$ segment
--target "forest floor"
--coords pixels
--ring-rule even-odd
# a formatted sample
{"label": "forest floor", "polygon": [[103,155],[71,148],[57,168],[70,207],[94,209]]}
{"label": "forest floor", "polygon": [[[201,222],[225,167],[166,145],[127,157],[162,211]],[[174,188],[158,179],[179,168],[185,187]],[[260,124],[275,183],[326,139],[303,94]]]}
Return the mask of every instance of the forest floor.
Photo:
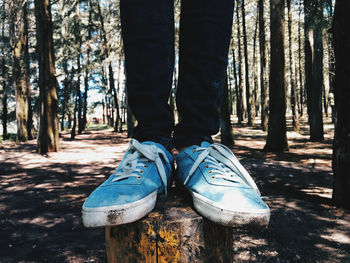
{"label": "forest floor", "polygon": [[[87,229],[83,227],[81,219],[81,207],[88,194],[114,171],[128,145],[126,134],[117,134],[109,130],[88,130],[73,141],[69,140],[69,134],[63,134],[61,142],[62,151],[44,156],[35,153],[35,140],[25,143],[5,142],[0,145],[0,262],[105,262],[104,229]],[[234,231],[234,246],[232,250],[235,262],[350,262],[350,212],[332,206],[331,199],[333,181],[331,168],[333,131],[330,122],[325,124],[326,139],[321,143],[308,142],[307,129],[304,125],[301,134],[288,132],[290,152],[277,154],[262,152],[266,134],[258,128],[240,127],[234,124],[235,145],[232,149],[254,178],[271,209],[271,219],[269,227],[264,230],[238,229]]]}

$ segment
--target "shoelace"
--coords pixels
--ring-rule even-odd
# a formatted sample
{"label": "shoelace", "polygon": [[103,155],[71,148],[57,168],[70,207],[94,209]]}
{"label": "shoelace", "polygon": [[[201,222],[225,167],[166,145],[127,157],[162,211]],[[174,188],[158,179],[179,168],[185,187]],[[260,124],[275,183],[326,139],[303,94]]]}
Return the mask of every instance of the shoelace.
{"label": "shoelace", "polygon": [[[127,151],[128,153],[121,166],[118,172],[112,174],[115,178],[112,179],[111,182],[119,181],[131,177],[141,178],[141,174],[143,174],[143,170],[138,167],[140,162],[146,162],[148,161],[155,162],[158,171],[163,184],[165,188],[165,194],[167,194],[167,178],[163,163],[161,157],[167,162],[169,162],[168,158],[163,150],[154,145],[148,145],[142,144],[135,139],[130,139],[130,146]],[[140,174],[135,173],[137,172]]]}
{"label": "shoelace", "polygon": [[214,178],[219,178],[234,182],[243,182],[250,186],[260,197],[260,193],[254,181],[245,168],[241,165],[232,152],[229,148],[221,144],[213,143],[207,148],[202,147],[198,147],[193,151],[202,151],[199,155],[191,168],[187,177],[184,182],[185,186],[186,185],[191,176],[195,173],[201,162],[205,162],[209,164],[207,164],[206,168],[213,168],[209,173],[215,173]]}

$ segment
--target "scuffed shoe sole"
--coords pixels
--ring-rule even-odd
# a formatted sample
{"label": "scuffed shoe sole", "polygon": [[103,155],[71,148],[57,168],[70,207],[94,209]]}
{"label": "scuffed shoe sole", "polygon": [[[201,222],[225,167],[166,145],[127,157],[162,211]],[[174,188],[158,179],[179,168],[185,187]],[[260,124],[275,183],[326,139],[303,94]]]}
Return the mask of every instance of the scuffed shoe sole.
{"label": "scuffed shoe sole", "polygon": [[270,217],[270,208],[260,210],[252,211],[231,211],[224,209],[220,208],[219,204],[195,192],[189,191],[192,197],[194,207],[197,211],[197,212],[211,221],[223,225],[233,227],[249,225],[250,226],[263,227],[267,227]]}
{"label": "scuffed shoe sole", "polygon": [[135,202],[129,204],[112,206],[104,207],[90,208],[83,206],[82,211],[82,215],[83,223],[85,227],[102,227],[119,225],[134,222],[140,219],[145,216],[153,210],[155,206],[157,197],[157,192],[159,191],[155,191],[150,194],[142,199]]}

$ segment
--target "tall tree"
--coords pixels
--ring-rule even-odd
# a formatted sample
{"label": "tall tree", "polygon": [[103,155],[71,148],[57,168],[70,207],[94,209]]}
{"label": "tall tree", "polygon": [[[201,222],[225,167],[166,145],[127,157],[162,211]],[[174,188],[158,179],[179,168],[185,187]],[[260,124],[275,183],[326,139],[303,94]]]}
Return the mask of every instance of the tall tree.
{"label": "tall tree", "polygon": [[1,80],[2,86],[2,116],[1,116],[3,132],[3,137],[5,140],[8,136],[7,129],[7,127],[8,107],[6,106],[8,105],[7,86],[8,86],[6,82],[7,78],[6,59],[5,53],[6,55],[6,50],[5,46],[7,42],[5,36],[5,26],[6,12],[5,1],[3,1],[2,10],[2,17],[1,36],[1,40],[0,44],[1,48],[1,54],[3,54],[1,61],[1,72],[2,82]]}
{"label": "tall tree", "polygon": [[25,1],[22,6],[23,33],[22,35],[23,49],[23,68],[22,81],[22,85],[24,92],[25,101],[26,123],[26,127],[28,139],[33,139],[32,129],[33,123],[33,115],[31,101],[31,95],[30,74],[30,70],[29,47],[29,32],[28,25],[29,27],[28,18],[28,3],[29,2]]}
{"label": "tall tree", "polygon": [[91,1],[88,1],[89,16],[88,21],[88,26],[87,45],[85,70],[84,83],[83,105],[82,128],[84,130],[86,126],[87,122],[87,108],[88,104],[87,101],[89,85],[89,76],[90,58],[91,50],[92,30],[92,15],[93,11],[91,3]]}
{"label": "tall tree", "polygon": [[[335,68],[334,48],[332,36],[333,38],[333,36],[329,31],[328,34],[327,42],[328,48],[328,63],[329,71],[328,75],[329,83],[329,91],[330,105],[332,113],[332,121],[334,124],[335,118],[334,105],[332,99],[335,97],[331,95],[334,93],[334,88]],[[329,15],[329,21],[331,24],[333,17],[333,2],[332,0],[328,0],[327,3]]]}
{"label": "tall tree", "polygon": [[242,64],[243,66],[242,58],[241,37],[240,21],[239,10],[239,6],[238,4],[236,9],[237,21],[237,29],[238,49],[238,70],[239,90],[239,97],[237,97],[237,103],[240,105],[238,106],[242,109],[237,113],[239,113],[238,118],[238,122],[239,124],[244,120],[246,112],[246,104],[244,99],[245,97],[245,90],[244,86],[243,77]]}
{"label": "tall tree", "polygon": [[19,1],[10,1],[10,37],[12,53],[12,78],[13,86],[15,91],[16,103],[16,110],[17,132],[17,141],[26,141],[28,137],[27,123],[28,117],[26,110],[26,91],[25,86],[22,80],[22,64],[23,66],[22,56],[24,41],[24,29],[23,16],[19,15],[24,10],[19,7],[23,4]]}
{"label": "tall tree", "polygon": [[302,46],[301,35],[302,24],[301,20],[302,6],[302,1],[304,0],[300,0],[299,3],[298,25],[298,65],[299,85],[299,104],[300,102],[299,110],[300,116],[303,116],[304,110],[304,92],[305,94],[303,77],[302,56]]}
{"label": "tall tree", "polygon": [[81,83],[81,73],[82,69],[81,65],[82,49],[82,41],[81,22],[80,5],[79,1],[77,2],[76,3],[76,13],[74,29],[75,38],[77,42],[77,83],[76,87],[77,105],[77,112],[78,130],[78,134],[81,134],[84,129],[83,124],[82,112],[83,108],[82,94],[80,89]]}
{"label": "tall tree", "polygon": [[323,9],[322,0],[304,0],[305,26],[305,86],[307,94],[307,104],[308,118],[310,129],[310,141],[322,141],[324,138],[323,124],[322,107],[323,72],[323,39],[322,37]]}
{"label": "tall tree", "polygon": [[337,118],[335,128],[335,132],[333,152],[333,163],[334,179],[333,200],[338,205],[350,209],[350,113],[350,62],[350,26],[350,1],[346,0],[337,0],[336,2],[333,26],[333,30],[335,54],[335,84],[334,89]]}
{"label": "tall tree", "polygon": [[119,99],[120,83],[121,65],[121,55],[120,53],[118,60],[118,67],[117,84],[117,88],[114,87],[113,91],[113,95],[115,103],[116,121],[115,119],[114,127],[114,131],[118,132],[122,132],[122,122],[120,112]]}
{"label": "tall tree", "polygon": [[242,100],[240,96],[241,96],[240,90],[238,77],[237,74],[237,66],[235,56],[235,49],[232,49],[232,69],[234,77],[235,83],[236,104],[236,113],[239,121],[240,120],[242,119],[242,106],[240,102]]}
{"label": "tall tree", "polygon": [[268,123],[268,93],[267,84],[268,86],[267,79],[268,81],[267,74],[267,70],[266,66],[267,62],[266,55],[266,49],[265,30],[264,7],[264,0],[258,0],[258,4],[259,26],[259,37],[260,59],[260,78],[261,110],[261,126],[264,131],[267,131]]}
{"label": "tall tree", "polygon": [[243,36],[244,57],[245,61],[244,63],[245,65],[245,83],[246,99],[247,109],[248,121],[248,125],[253,125],[254,123],[254,116],[253,109],[254,111],[254,106],[252,102],[252,98],[251,93],[249,79],[249,64],[248,51],[247,36],[246,23],[245,6],[245,2],[247,2],[243,0],[241,3],[242,20]]}
{"label": "tall tree", "polygon": [[234,142],[232,128],[230,116],[229,103],[229,92],[228,81],[228,77],[227,75],[225,80],[224,87],[224,91],[221,103],[220,110],[220,117],[221,143],[229,147],[234,145]]}
{"label": "tall tree", "polygon": [[257,17],[255,22],[253,42],[253,65],[252,63],[253,81],[252,97],[251,99],[253,110],[252,112],[253,116],[252,115],[253,121],[257,115],[259,111],[259,106],[257,97],[258,97],[259,82],[258,78],[257,67],[257,44],[258,24],[259,20],[258,17]]}
{"label": "tall tree", "polygon": [[291,98],[290,104],[291,102],[292,116],[292,123],[293,129],[295,132],[299,132],[300,128],[299,121],[299,116],[297,99],[298,99],[296,87],[296,81],[294,69],[294,60],[293,51],[292,28],[292,13],[291,0],[286,0],[287,1],[288,17],[288,31],[289,53],[289,62],[290,80],[291,94],[290,98]]}
{"label": "tall tree", "polygon": [[56,86],[57,85],[55,73],[55,64],[53,38],[53,33],[50,0],[35,0],[35,5],[37,46],[37,50],[39,65],[39,77],[40,99],[40,123],[38,139],[38,152],[43,154],[48,152],[57,151],[60,149],[59,140],[59,130],[57,112],[58,104],[58,100]]}
{"label": "tall tree", "polygon": [[269,117],[267,141],[264,150],[267,151],[283,151],[288,150],[288,146],[286,134],[286,98],[285,75],[285,68],[284,35],[285,35],[284,28],[284,11],[285,5],[284,0],[270,0],[270,12],[271,52],[270,80],[269,93]]}
{"label": "tall tree", "polygon": [[[120,118],[119,109],[117,108],[119,105],[117,99],[115,85],[114,74],[112,64],[111,62],[108,62],[108,72],[109,94],[111,97],[114,93],[113,99],[113,103],[116,110],[116,124],[120,123]],[[104,20],[99,2],[97,4],[97,8],[100,24],[101,36],[100,34],[103,45],[103,49],[102,55],[104,59],[107,59],[110,55],[110,47],[108,42],[107,37],[106,29],[104,24]],[[115,125],[114,121],[112,116],[110,124],[111,126],[115,126]],[[113,117],[113,110],[112,108],[111,114]],[[111,101],[110,97],[109,100]],[[108,103],[107,106],[108,107]]]}

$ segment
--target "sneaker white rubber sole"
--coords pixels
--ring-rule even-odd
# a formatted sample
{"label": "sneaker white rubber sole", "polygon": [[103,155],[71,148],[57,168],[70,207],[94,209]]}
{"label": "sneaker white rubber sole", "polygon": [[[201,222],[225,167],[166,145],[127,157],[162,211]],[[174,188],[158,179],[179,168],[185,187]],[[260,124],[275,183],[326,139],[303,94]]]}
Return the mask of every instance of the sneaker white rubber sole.
{"label": "sneaker white rubber sole", "polygon": [[232,227],[248,225],[253,226],[261,227],[265,227],[268,225],[270,217],[270,209],[265,209],[253,211],[245,211],[238,209],[235,211],[231,211],[226,209],[220,208],[220,204],[209,199],[192,191],[189,191],[191,195],[193,200],[193,204],[198,213],[212,221],[219,224]]}
{"label": "sneaker white rubber sole", "polygon": [[85,227],[102,227],[119,225],[134,222],[140,219],[145,216],[153,210],[155,206],[157,197],[157,190],[147,196],[135,202],[129,204],[110,206],[105,207],[89,208],[83,205],[82,210],[82,215],[83,223]]}

